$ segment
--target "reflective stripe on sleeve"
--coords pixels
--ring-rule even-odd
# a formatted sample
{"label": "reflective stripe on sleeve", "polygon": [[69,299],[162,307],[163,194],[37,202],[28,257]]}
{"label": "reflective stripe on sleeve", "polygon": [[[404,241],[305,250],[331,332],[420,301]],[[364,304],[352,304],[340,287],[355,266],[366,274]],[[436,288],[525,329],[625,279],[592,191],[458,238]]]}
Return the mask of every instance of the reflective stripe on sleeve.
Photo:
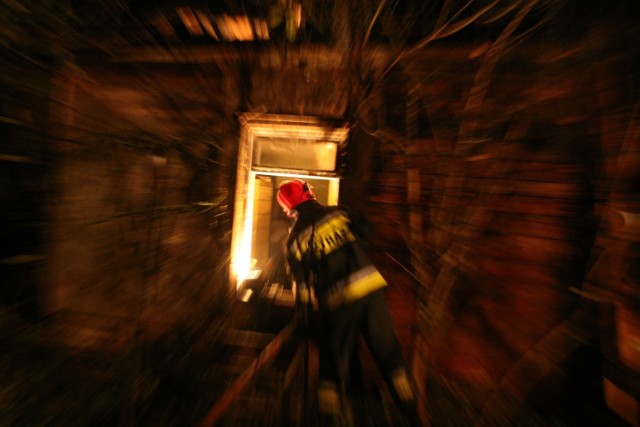
{"label": "reflective stripe on sleeve", "polygon": [[377,290],[387,286],[386,281],[374,266],[369,266],[353,274],[343,281],[347,283],[343,289],[339,283],[335,284],[337,290],[329,294],[326,301],[329,308],[334,308],[346,303],[357,300]]}

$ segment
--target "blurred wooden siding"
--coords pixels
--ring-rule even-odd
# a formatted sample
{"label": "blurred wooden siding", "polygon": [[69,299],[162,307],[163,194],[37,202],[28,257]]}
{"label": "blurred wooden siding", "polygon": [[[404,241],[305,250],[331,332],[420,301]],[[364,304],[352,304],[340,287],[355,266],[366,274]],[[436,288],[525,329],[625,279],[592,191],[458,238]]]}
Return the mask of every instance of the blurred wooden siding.
{"label": "blurred wooden siding", "polygon": [[[367,209],[375,230],[372,250],[410,260],[410,273],[422,286],[405,296],[418,297],[419,303],[391,300],[395,314],[415,308],[418,335],[412,343],[414,373],[427,409],[430,405],[429,385],[442,379],[457,387],[472,387],[471,396],[456,396],[467,402],[469,421],[490,423],[526,417],[539,402],[559,402],[578,390],[578,399],[598,405],[594,390],[578,389],[586,383],[598,382],[597,366],[580,380],[564,369],[569,364],[591,363],[578,358],[595,347],[604,351],[603,395],[609,408],[635,426],[638,422],[639,406],[637,339],[640,335],[637,274],[638,256],[638,118],[634,99],[622,89],[632,83],[615,73],[613,63],[590,72],[589,53],[564,59],[584,64],[568,75],[562,60],[541,68],[543,51],[533,49],[527,59],[515,58],[492,77],[492,90],[482,101],[481,108],[464,106],[455,94],[470,88],[473,72],[468,63],[435,61],[445,70],[434,77],[429,67],[411,66],[405,81],[423,81],[417,96],[422,110],[416,113],[406,85],[393,81],[395,103],[378,107],[388,113],[379,124],[386,130],[375,149]],[[587,419],[595,407],[570,407],[558,408],[549,410]],[[483,138],[468,140],[453,130],[470,126]],[[387,268],[393,282],[393,276],[408,276],[401,268]],[[430,412],[434,420],[446,413]]]}

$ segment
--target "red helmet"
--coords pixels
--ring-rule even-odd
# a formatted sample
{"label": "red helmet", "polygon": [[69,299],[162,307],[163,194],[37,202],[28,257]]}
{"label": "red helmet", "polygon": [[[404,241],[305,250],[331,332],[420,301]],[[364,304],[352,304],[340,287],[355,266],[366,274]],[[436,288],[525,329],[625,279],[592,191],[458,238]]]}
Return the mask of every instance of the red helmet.
{"label": "red helmet", "polygon": [[310,200],[315,200],[316,197],[309,185],[300,179],[293,179],[281,183],[277,195],[277,201],[287,215],[289,215],[291,210],[292,210],[301,203]]}

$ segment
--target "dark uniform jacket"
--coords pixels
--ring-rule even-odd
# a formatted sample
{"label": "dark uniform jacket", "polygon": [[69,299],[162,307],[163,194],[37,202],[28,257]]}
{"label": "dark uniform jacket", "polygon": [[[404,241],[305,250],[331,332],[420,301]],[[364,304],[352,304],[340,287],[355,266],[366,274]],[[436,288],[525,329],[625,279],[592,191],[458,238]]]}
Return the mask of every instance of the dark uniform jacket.
{"label": "dark uniform jacket", "polygon": [[350,216],[343,208],[336,206],[325,206],[315,201],[306,201],[296,207],[299,215],[289,235],[286,245],[288,263],[297,284],[305,286],[312,283],[320,308],[334,309],[346,303],[357,300],[387,285],[384,279],[366,254],[357,237]]}

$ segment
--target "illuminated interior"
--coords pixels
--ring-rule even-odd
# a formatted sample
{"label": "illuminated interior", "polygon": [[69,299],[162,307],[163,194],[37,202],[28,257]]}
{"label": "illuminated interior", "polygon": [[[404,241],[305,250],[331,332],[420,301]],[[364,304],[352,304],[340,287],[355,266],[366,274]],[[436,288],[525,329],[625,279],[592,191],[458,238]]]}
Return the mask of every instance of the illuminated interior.
{"label": "illuminated interior", "polygon": [[276,193],[281,181],[298,178],[310,184],[319,201],[324,204],[333,205],[338,203],[340,178],[338,167],[338,159],[347,137],[347,129],[343,127],[332,127],[312,118],[284,116],[260,116],[259,120],[253,120],[243,116],[246,120],[243,124],[240,143],[232,245],[231,284],[238,298],[243,301],[267,299],[274,303],[290,304],[293,300],[293,285],[285,267],[284,245],[292,220],[283,213],[276,200]]}

